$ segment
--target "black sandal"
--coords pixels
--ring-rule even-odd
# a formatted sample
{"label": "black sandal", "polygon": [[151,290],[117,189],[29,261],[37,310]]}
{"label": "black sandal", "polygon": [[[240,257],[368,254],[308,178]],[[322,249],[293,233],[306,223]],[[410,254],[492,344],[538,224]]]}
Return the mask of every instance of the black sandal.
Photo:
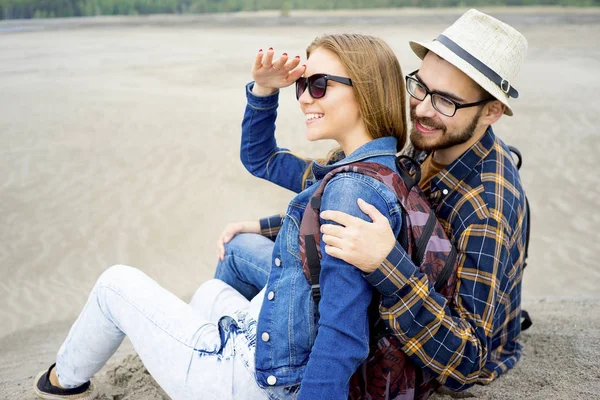
{"label": "black sandal", "polygon": [[94,398],[93,394],[94,388],[93,384],[89,381],[78,387],[70,389],[65,389],[52,385],[49,378],[51,371],[55,366],[57,364],[52,364],[48,370],[40,373],[36,378],[34,382],[34,391],[40,398],[51,400],[62,400],[66,399],[71,400],[90,400]]}

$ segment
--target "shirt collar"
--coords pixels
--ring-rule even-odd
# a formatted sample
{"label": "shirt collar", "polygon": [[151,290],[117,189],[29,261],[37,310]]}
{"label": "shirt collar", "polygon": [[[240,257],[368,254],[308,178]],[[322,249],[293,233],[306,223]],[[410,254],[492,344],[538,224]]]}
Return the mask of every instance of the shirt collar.
{"label": "shirt collar", "polygon": [[[424,192],[428,194],[433,205],[438,204],[439,200],[455,189],[458,184],[466,178],[468,174],[472,171],[491,150],[495,142],[495,135],[490,125],[482,137],[482,138],[460,156],[453,162],[433,177],[430,183],[430,192],[428,187]],[[414,160],[420,165],[430,153],[416,150],[410,143],[403,152]],[[404,164],[413,176],[415,171],[412,165],[408,165],[404,162]]]}
{"label": "shirt collar", "polygon": [[441,190],[444,195],[455,188],[460,182],[464,180],[467,176],[491,151],[495,142],[495,136],[490,125],[478,142],[477,142],[443,170],[434,177],[431,182],[431,191],[434,192],[436,188]]}
{"label": "shirt collar", "polygon": [[394,157],[396,154],[396,148],[397,138],[389,136],[387,137],[377,138],[365,144],[344,158],[331,164],[325,165],[320,164],[315,161],[312,162],[312,170],[314,175],[317,180],[322,179],[327,173],[336,168],[345,165],[365,160],[372,157],[389,155]]}

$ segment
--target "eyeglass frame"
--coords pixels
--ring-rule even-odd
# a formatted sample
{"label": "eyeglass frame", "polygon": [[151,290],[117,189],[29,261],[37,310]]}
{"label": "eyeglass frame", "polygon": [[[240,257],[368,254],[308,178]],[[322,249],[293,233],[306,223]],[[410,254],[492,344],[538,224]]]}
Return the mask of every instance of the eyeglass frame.
{"label": "eyeglass frame", "polygon": [[[424,101],[429,94],[431,101],[431,103],[434,109],[443,115],[449,117],[453,117],[459,109],[465,108],[472,107],[485,104],[492,101],[497,99],[493,98],[493,97],[476,102],[461,104],[449,98],[445,95],[441,93],[435,91],[431,91],[424,83],[414,76],[419,70],[418,69],[405,76],[406,89],[410,96],[414,98],[419,101]],[[433,100],[432,95],[436,95],[446,100],[451,103],[455,106],[453,115],[449,115],[443,112],[437,108]],[[425,95],[421,100],[409,91],[409,80],[415,82],[419,85],[423,87],[425,91]]]}
{"label": "eyeglass frame", "polygon": [[[350,78],[326,74],[314,74],[308,77],[300,77],[295,81],[296,97],[298,101],[299,99],[304,92],[308,89],[309,95],[314,99],[319,99],[323,98],[326,94],[327,86],[327,82],[331,80],[335,82],[341,83],[348,86],[353,86],[352,81]],[[324,78],[325,80],[325,85],[323,89],[323,95],[319,97],[315,97],[312,92],[312,85],[310,79],[314,77],[313,81],[316,81],[317,79]],[[304,78],[306,85],[303,90],[302,93],[298,94],[298,82]]]}

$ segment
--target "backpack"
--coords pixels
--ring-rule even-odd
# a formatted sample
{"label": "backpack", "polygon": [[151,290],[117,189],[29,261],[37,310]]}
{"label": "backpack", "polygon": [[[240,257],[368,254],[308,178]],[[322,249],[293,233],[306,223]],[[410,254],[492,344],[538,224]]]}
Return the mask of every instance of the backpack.
{"label": "backpack", "polygon": [[[319,277],[320,273],[320,220],[319,216],[322,196],[326,185],[337,173],[352,172],[368,176],[380,181],[396,194],[403,211],[402,226],[397,239],[415,264],[420,267],[420,271],[427,274],[430,282],[434,283],[435,291],[445,296],[448,301],[452,301],[456,282],[457,254],[425,196],[417,184],[420,180],[420,169],[417,163],[409,157],[404,155],[396,158],[396,165],[398,172],[380,164],[367,162],[359,162],[343,166],[329,172],[324,178],[306,207],[300,226],[300,252],[304,273],[309,283],[317,312],[320,295]],[[439,385],[434,378],[411,361],[402,350],[402,346],[379,316],[380,294],[374,291],[372,301],[369,308],[370,348],[368,357],[359,367],[350,380],[350,399],[413,399],[426,400]],[[401,159],[406,159],[416,165],[416,173],[414,178],[404,170]]]}

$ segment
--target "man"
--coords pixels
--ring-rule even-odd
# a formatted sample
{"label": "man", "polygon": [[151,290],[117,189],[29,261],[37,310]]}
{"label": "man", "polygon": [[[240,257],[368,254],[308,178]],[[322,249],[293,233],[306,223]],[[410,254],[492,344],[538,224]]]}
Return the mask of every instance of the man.
{"label": "man", "polygon": [[[527,52],[527,41],[516,29],[476,10],[469,10],[431,43],[410,42],[411,48],[423,60],[420,69],[406,76],[407,91],[410,95],[411,145],[403,152],[421,164],[421,186],[458,253],[458,277],[454,299],[450,304],[440,295],[395,239],[386,218],[373,207],[359,200],[359,206],[372,219],[372,223],[337,212],[323,212],[320,217],[338,224],[324,224],[321,229],[326,252],[356,266],[364,272],[367,280],[383,295],[380,313],[403,345],[403,349],[411,360],[434,376],[441,384],[454,390],[463,390],[477,383],[487,384],[514,365],[520,358],[521,277],[524,258],[526,223],[525,197],[517,169],[506,146],[494,133],[491,127],[503,114],[513,115],[508,100],[519,96],[512,83]],[[236,246],[260,248],[260,244],[250,242],[258,239],[242,235],[228,245],[226,258],[224,246],[237,232],[257,230],[258,227],[228,227],[221,239],[221,260],[216,275],[251,299],[265,283],[263,268],[270,266],[269,254],[257,255],[253,259],[236,257]],[[275,216],[260,221],[261,234],[268,237],[275,237],[284,218]]]}
{"label": "man", "polygon": [[418,365],[432,373],[441,384],[454,390],[463,390],[476,383],[487,384],[516,364],[522,354],[518,338],[520,331],[521,280],[524,257],[526,222],[525,197],[517,169],[506,146],[493,132],[491,126],[504,114],[513,115],[508,100],[519,95],[511,84],[526,54],[527,43],[524,37],[511,27],[481,12],[471,9],[431,43],[410,42],[411,48],[423,61],[419,70],[407,75],[407,90],[410,95],[411,144],[404,152],[421,163],[422,176],[420,184],[459,255],[458,279],[453,303],[448,304],[395,241],[386,219],[374,208],[363,202],[360,208],[373,219],[372,223],[338,213],[323,212],[321,217],[343,225],[322,225],[322,231],[327,253],[357,266],[366,273],[366,277],[383,295],[381,314],[402,342],[404,351]]}

